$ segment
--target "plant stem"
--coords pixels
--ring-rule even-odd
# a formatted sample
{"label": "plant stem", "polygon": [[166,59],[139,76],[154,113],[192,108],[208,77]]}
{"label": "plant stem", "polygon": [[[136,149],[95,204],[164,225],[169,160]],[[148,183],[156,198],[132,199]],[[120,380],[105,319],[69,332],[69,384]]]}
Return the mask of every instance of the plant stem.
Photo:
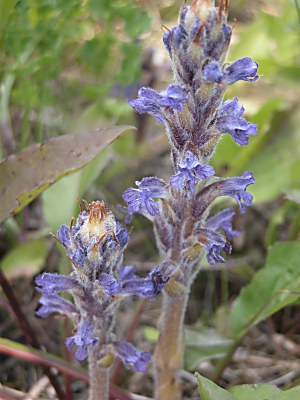
{"label": "plant stem", "polygon": [[183,364],[184,343],[183,328],[184,317],[186,309],[188,297],[188,291],[182,291],[180,294],[165,290],[164,294],[161,318],[160,335],[156,348],[155,359],[156,368],[155,377],[156,381],[155,400],[180,400],[181,396],[181,384],[179,374]]}
{"label": "plant stem", "polygon": [[97,351],[98,346],[90,348],[88,352],[89,362],[90,387],[89,400],[109,400],[109,388],[110,368],[105,368],[99,365],[99,351]]}

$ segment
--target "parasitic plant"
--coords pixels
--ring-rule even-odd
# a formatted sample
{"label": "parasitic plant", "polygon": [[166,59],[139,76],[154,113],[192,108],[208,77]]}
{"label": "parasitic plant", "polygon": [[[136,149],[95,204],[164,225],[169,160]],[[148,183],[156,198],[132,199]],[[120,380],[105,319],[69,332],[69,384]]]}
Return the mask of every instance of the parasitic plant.
{"label": "parasitic plant", "polygon": [[238,202],[241,213],[252,203],[252,195],[247,191],[247,187],[255,182],[251,172],[245,172],[242,176],[222,179],[214,176],[214,169],[208,164],[219,141],[225,133],[230,134],[236,143],[242,146],[249,144],[249,137],[257,133],[257,126],[249,122],[243,117],[244,109],[237,99],[222,101],[227,87],[238,81],[254,82],[258,79],[256,63],[250,58],[246,57],[230,63],[225,61],[233,29],[227,24],[228,1],[221,0],[218,7],[210,0],[193,0],[191,5],[184,4],[181,8],[178,25],[164,34],[163,40],[171,60],[175,83],[162,92],[158,92],[151,88],[140,88],[137,99],[130,101],[131,106],[139,113],[148,113],[164,124],[171,147],[171,159],[175,170],[168,183],[156,177],[146,177],[136,183],[137,187],[127,189],[122,196],[127,204],[127,224],[135,213],[140,213],[153,222],[157,245],[161,257],[175,266],[173,274],[163,291],[163,304],[159,326],[160,334],[156,348],[155,363],[155,377],[156,383],[155,400],[180,400],[181,394],[180,371],[183,365],[184,340],[183,333],[183,322],[191,285],[200,268],[201,259],[205,251],[207,261],[211,264],[224,261],[223,253],[231,254],[231,240],[239,233],[232,228],[232,223],[235,213],[231,207],[213,215],[209,213],[214,200],[221,196],[230,196]]}
{"label": "parasitic plant", "polygon": [[[152,270],[146,278],[140,278],[135,275],[134,267],[122,265],[123,253],[128,241],[128,235],[125,229],[116,220],[113,213],[109,211],[104,202],[96,201],[89,204],[85,201],[85,210],[82,209],[76,221],[72,220],[70,226],[62,225],[57,234],[56,238],[64,247],[67,256],[72,263],[73,271],[69,276],[47,273],[43,273],[36,278],[37,289],[43,294],[40,300],[41,306],[36,314],[43,318],[54,312],[64,314],[73,321],[74,329],[74,335],[66,339],[66,346],[70,350],[74,347],[76,358],[80,361],[88,358],[90,377],[90,400],[107,400],[109,396],[109,378],[110,368],[115,357],[119,357],[127,368],[131,368],[141,372],[146,371],[147,364],[150,360],[150,354],[146,352],[140,352],[131,344],[125,341],[117,340],[114,331],[115,312],[120,301],[127,296],[134,295],[149,299],[153,299],[168,281],[173,268],[170,262],[166,261]],[[67,292],[72,296],[73,302],[61,297],[59,292]]]}

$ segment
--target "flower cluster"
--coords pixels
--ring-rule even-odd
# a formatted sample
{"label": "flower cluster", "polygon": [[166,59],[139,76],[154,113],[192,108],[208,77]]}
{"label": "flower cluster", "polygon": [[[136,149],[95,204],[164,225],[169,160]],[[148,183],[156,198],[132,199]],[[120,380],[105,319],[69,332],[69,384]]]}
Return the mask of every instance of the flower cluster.
{"label": "flower cluster", "polygon": [[[43,294],[40,300],[41,306],[37,312],[38,317],[46,317],[52,313],[59,313],[67,315],[73,322],[76,329],[75,335],[67,338],[66,345],[69,349],[76,347],[75,357],[80,361],[87,357],[89,348],[99,350],[100,359],[109,353],[121,358],[126,367],[132,367],[139,371],[145,371],[146,365],[150,358],[148,353],[140,352],[127,342],[116,342],[113,335],[114,313],[118,303],[122,298],[131,295],[152,299],[160,292],[171,276],[173,268],[170,262],[166,261],[152,270],[146,278],[139,278],[135,273],[135,267],[122,265],[123,253],[128,241],[128,233],[116,220],[114,216],[107,208],[104,202],[97,201],[90,204],[85,203],[86,209],[81,211],[75,223],[73,219],[70,226],[62,225],[57,234],[57,240],[64,246],[66,254],[72,263],[73,271],[69,276],[48,273],[44,273],[36,278],[37,289]],[[74,298],[72,302],[60,296],[61,291],[68,293]]]}
{"label": "flower cluster", "polygon": [[247,187],[254,183],[254,177],[248,171],[239,177],[221,179],[214,176],[214,170],[208,163],[222,135],[228,133],[236,143],[243,146],[248,144],[249,137],[257,133],[257,126],[243,117],[244,109],[237,99],[222,101],[227,87],[238,81],[255,82],[258,78],[257,72],[258,64],[248,56],[230,63],[225,60],[232,33],[231,27],[227,23],[227,1],[220,0],[219,8],[215,8],[211,0],[194,0],[191,5],[184,4],[181,10],[178,25],[165,33],[163,37],[164,44],[170,56],[175,82],[167,89],[159,93],[149,88],[141,88],[137,99],[129,102],[138,113],[149,113],[165,124],[170,143],[174,170],[169,182],[165,182],[156,177],[144,178],[137,184],[137,189],[131,188],[125,191],[123,197],[127,204],[128,216],[126,222],[130,221],[133,213],[138,212],[151,219],[154,224],[157,242],[161,255],[167,259],[172,258],[172,262],[184,272],[184,276],[193,274],[201,254],[201,247],[206,249],[206,258],[211,264],[225,261],[220,252],[231,253],[231,247],[229,243],[238,232],[232,229],[234,210],[229,208],[209,218],[210,206],[216,198],[222,196],[230,196],[238,202],[241,212],[245,213],[245,207],[251,205],[252,195],[247,192]]}

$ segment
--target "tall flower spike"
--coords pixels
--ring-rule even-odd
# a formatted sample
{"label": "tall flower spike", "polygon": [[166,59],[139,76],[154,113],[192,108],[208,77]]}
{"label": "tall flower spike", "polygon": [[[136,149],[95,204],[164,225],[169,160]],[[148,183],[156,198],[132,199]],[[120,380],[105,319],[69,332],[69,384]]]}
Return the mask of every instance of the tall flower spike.
{"label": "tall flower spike", "polygon": [[[193,0],[190,6],[184,2],[179,15],[178,25],[164,33],[163,42],[170,56],[175,82],[180,91],[184,91],[186,97],[182,107],[163,107],[161,93],[152,92],[149,88],[141,89],[139,97],[132,105],[136,111],[150,113],[164,123],[171,146],[171,155],[174,171],[170,179],[170,185],[165,188],[163,195],[155,197],[144,191],[129,189],[124,193],[124,198],[128,205],[129,216],[137,211],[149,217],[154,224],[157,245],[162,257],[167,258],[176,266],[175,271],[164,289],[164,299],[159,338],[156,353],[156,388],[155,398],[159,400],[178,400],[182,397],[180,391],[179,371],[182,367],[182,336],[184,313],[191,284],[198,271],[204,247],[206,251],[206,257],[209,263],[224,262],[224,254],[230,254],[231,246],[228,240],[232,241],[237,232],[232,226],[235,211],[231,209],[224,210],[211,217],[209,215],[213,201],[221,196],[231,196],[237,201],[243,214],[252,201],[252,195],[247,192],[247,187],[254,183],[254,177],[248,172],[240,177],[221,179],[213,176],[214,170],[208,164],[222,135],[230,134],[235,142],[241,146],[248,145],[249,137],[257,134],[257,126],[244,118],[244,109],[237,99],[223,101],[224,95],[229,86],[239,81],[254,82],[258,79],[258,64],[248,56],[232,62],[226,60],[232,33],[231,27],[227,24],[228,0],[220,0],[217,8],[213,0]],[[129,290],[136,290],[133,281],[127,286]]]}

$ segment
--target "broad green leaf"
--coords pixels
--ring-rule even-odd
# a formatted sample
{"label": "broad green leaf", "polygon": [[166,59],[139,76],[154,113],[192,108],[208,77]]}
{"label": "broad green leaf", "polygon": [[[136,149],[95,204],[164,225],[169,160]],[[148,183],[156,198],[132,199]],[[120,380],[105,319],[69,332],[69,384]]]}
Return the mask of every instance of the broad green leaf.
{"label": "broad green leaf", "polygon": [[[299,400],[300,398],[300,386],[296,386],[296,387],[290,389],[282,392],[274,398],[274,400]],[[272,399],[273,400],[273,397]]]}
{"label": "broad green leaf", "polygon": [[238,400],[237,398],[224,389],[223,389],[208,379],[204,377],[197,373],[195,373],[196,378],[197,377],[200,396],[201,396],[201,400]]}
{"label": "broad green leaf", "polygon": [[126,126],[120,126],[106,129],[101,129],[76,135],[64,135],[44,143],[35,144],[10,157],[0,164],[0,198],[1,202],[0,217],[0,222],[10,216],[18,212],[42,192],[58,180],[67,175],[75,172],[84,166],[91,160],[96,157],[98,153],[122,133],[133,128]]}
{"label": "broad green leaf", "polygon": [[202,328],[199,330],[193,329],[185,329],[185,339],[186,343],[185,360],[185,366],[187,370],[193,369],[194,371],[198,367],[201,362],[209,360],[213,360],[222,358],[226,353],[232,341],[224,337],[218,333],[215,329],[207,328]]}
{"label": "broad green leaf", "polygon": [[230,388],[229,392],[235,396],[237,400],[274,400],[275,396],[281,393],[281,390],[276,387],[272,385],[266,384],[259,384],[257,385],[241,385]]}
{"label": "broad green leaf", "polygon": [[43,207],[45,218],[52,233],[56,233],[59,228],[62,224],[68,225],[74,215],[77,200],[80,196],[79,192],[80,176],[80,171],[70,176],[66,176],[54,184],[43,193]]}
{"label": "broad green leaf", "polygon": [[1,266],[5,273],[10,278],[22,275],[22,276],[29,275],[31,276],[38,272],[45,262],[47,255],[47,239],[39,239],[37,240],[33,240],[26,243],[20,244],[7,253],[1,262]]}
{"label": "broad green leaf", "polygon": [[250,284],[243,289],[233,305],[231,319],[233,336],[237,338],[244,334],[250,327],[273,314],[287,305],[292,303],[299,297],[295,294],[292,295],[287,291],[300,292],[300,241],[295,242],[285,242],[275,244],[269,251],[265,267],[256,273]]}
{"label": "broad green leaf", "polygon": [[295,174],[294,171],[299,171],[300,147],[300,108],[296,111],[291,111],[287,113],[278,113],[274,120],[270,131],[272,134],[265,146],[252,157],[251,162],[247,165],[247,169],[252,172],[255,177],[256,182],[251,189],[255,202],[269,201],[283,192],[291,185],[300,181],[299,174]]}

